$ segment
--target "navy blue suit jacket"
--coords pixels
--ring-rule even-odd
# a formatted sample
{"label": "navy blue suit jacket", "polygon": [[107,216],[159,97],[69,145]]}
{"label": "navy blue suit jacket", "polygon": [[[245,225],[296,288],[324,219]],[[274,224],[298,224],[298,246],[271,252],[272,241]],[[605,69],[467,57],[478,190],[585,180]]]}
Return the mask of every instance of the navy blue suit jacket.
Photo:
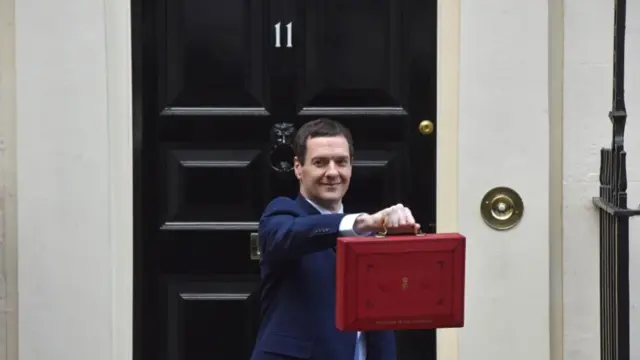
{"label": "navy blue suit jacket", "polygon": [[[260,290],[262,322],[257,337],[251,360],[301,359],[318,360],[353,360],[356,342],[356,332],[342,332],[335,327],[335,246],[339,231],[339,225],[345,214],[320,214],[302,195],[294,200],[283,197],[275,198],[267,207],[261,218],[259,227],[261,282]],[[367,344],[367,360],[396,360],[395,334],[389,331],[365,332]]]}

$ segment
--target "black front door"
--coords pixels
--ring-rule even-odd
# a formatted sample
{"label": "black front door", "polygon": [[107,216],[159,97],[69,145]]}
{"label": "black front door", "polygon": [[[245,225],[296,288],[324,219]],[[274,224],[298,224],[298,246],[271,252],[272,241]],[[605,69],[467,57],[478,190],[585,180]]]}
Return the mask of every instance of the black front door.
{"label": "black front door", "polygon": [[[345,202],[349,210],[370,212],[399,202],[409,206],[425,231],[435,232],[435,135],[422,135],[418,129],[422,120],[436,121],[436,0],[133,0],[135,185],[135,267],[135,359],[154,360],[248,360],[258,325],[258,299],[252,295],[259,279],[258,256],[250,242],[263,207],[276,195],[296,196],[298,186],[290,169],[291,157],[286,144],[292,131],[307,121],[326,115],[342,122],[353,131],[356,150],[352,185]],[[435,331],[415,331],[398,333],[398,360],[435,360]]]}

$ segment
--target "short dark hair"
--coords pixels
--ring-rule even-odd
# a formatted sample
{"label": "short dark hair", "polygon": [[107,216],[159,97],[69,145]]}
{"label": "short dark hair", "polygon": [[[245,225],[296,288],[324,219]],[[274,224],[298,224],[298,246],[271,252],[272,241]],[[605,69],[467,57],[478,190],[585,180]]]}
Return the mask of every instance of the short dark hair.
{"label": "short dark hair", "polygon": [[343,125],[337,121],[327,118],[319,118],[305,123],[296,133],[292,146],[294,154],[300,163],[304,165],[307,149],[307,141],[312,138],[321,137],[331,137],[342,136],[348,141],[350,156],[352,157],[354,151],[352,137],[350,131]]}

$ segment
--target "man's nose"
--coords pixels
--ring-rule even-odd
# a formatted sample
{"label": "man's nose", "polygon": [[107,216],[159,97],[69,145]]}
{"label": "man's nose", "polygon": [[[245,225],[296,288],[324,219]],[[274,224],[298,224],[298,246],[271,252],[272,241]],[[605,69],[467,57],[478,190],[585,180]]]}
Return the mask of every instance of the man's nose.
{"label": "man's nose", "polygon": [[326,175],[329,176],[338,176],[339,174],[337,167],[337,166],[334,161],[331,161],[327,169]]}

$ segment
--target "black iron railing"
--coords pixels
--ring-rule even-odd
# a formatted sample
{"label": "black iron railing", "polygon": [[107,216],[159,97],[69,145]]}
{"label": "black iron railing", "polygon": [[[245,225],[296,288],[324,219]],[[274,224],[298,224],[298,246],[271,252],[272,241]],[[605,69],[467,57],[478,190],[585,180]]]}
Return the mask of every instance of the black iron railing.
{"label": "black iron railing", "polygon": [[630,360],[629,287],[629,217],[640,214],[640,210],[627,209],[627,186],[626,153],[624,149],[624,134],[627,115],[624,97],[624,67],[626,12],[626,0],[615,0],[613,95],[612,109],[609,116],[613,126],[611,147],[601,149],[599,197],[593,197],[593,203],[599,208],[600,218],[600,312],[601,334],[601,360]]}

